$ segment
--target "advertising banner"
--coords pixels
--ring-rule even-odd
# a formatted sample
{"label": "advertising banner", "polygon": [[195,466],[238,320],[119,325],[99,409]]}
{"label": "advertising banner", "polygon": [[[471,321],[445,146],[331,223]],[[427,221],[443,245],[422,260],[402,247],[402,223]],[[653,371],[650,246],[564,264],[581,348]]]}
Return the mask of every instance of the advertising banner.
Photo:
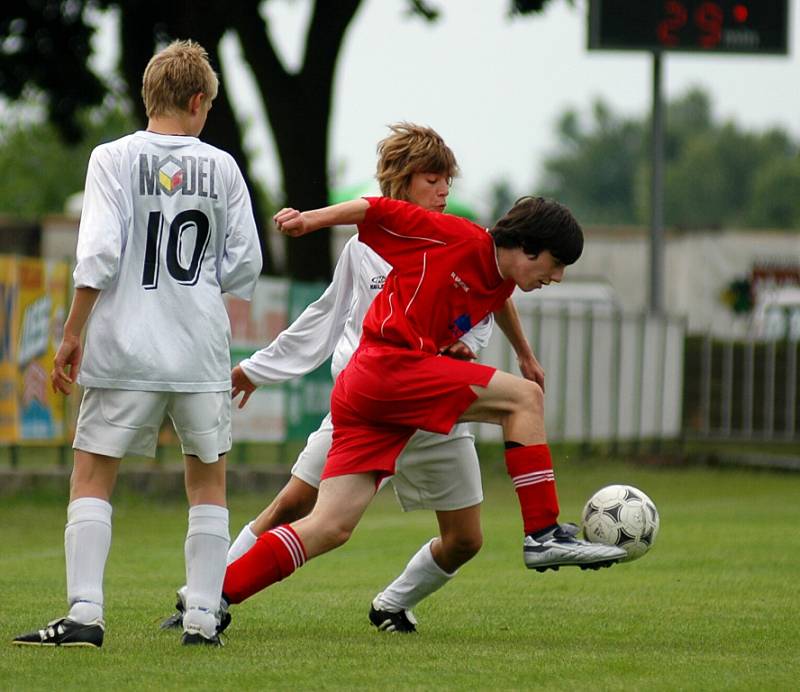
{"label": "advertising banner", "polygon": [[16,313],[17,300],[16,261],[13,257],[0,256],[0,444],[11,444],[17,441],[17,381],[15,359],[17,336],[16,329],[18,320]]}
{"label": "advertising banner", "polygon": [[66,432],[63,398],[52,392],[49,382],[49,375],[57,346],[60,341],[64,321],[68,287],[68,267],[66,263],[32,258],[2,257],[0,261],[0,323],[2,327],[0,346],[0,441],[12,444],[28,442],[47,442],[60,443],[65,440]]}

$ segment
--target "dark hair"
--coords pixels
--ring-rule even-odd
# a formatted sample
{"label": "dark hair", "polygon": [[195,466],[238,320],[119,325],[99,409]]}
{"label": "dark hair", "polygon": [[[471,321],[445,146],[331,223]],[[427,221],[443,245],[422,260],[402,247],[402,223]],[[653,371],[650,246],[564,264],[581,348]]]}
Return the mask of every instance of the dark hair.
{"label": "dark hair", "polygon": [[528,255],[537,255],[544,251],[548,251],[558,260],[566,265],[573,264],[581,255],[584,241],[581,227],[568,208],[553,200],[540,197],[526,196],[517,200],[512,208],[500,219],[490,231],[496,246],[513,249],[519,247]]}

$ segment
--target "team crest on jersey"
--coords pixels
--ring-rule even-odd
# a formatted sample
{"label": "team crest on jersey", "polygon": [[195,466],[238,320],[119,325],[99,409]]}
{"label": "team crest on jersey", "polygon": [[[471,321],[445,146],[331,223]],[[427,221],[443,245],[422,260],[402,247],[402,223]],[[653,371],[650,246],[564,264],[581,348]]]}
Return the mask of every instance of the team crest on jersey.
{"label": "team crest on jersey", "polygon": [[162,195],[172,196],[179,192],[184,195],[193,195],[217,199],[216,186],[216,160],[207,157],[185,156],[178,158],[171,155],[160,159],[155,155],[139,154],[139,195]]}
{"label": "team crest on jersey", "polygon": [[469,314],[465,313],[455,319],[449,326],[452,335],[456,338],[458,338],[472,329],[472,323]]}
{"label": "team crest on jersey", "polygon": [[386,275],[378,275],[370,278],[370,289],[378,290],[382,289],[385,283],[386,279]]}

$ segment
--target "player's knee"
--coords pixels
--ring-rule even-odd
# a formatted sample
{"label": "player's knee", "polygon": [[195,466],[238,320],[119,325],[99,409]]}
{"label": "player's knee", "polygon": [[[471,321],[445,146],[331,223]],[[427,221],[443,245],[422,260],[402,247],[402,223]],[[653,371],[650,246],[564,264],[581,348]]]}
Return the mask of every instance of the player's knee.
{"label": "player's knee", "polygon": [[544,393],[541,387],[538,383],[528,380],[521,380],[517,393],[517,402],[518,408],[524,411],[531,412],[538,414],[543,414],[544,410]]}
{"label": "player's knee", "polygon": [[334,549],[346,543],[352,535],[352,528],[345,526],[332,524],[332,525],[327,526],[324,532],[324,540],[328,549]]}

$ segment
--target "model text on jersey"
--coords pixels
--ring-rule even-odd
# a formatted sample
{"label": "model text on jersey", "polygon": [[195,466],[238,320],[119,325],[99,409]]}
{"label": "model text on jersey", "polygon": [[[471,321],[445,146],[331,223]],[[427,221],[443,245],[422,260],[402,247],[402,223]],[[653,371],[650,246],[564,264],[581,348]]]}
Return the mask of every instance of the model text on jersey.
{"label": "model text on jersey", "polygon": [[157,155],[139,154],[139,195],[159,195],[164,194],[171,196],[180,191],[182,195],[192,195],[217,199],[216,184],[216,161],[211,158],[195,156],[185,156],[179,157],[169,156],[160,159]]}

